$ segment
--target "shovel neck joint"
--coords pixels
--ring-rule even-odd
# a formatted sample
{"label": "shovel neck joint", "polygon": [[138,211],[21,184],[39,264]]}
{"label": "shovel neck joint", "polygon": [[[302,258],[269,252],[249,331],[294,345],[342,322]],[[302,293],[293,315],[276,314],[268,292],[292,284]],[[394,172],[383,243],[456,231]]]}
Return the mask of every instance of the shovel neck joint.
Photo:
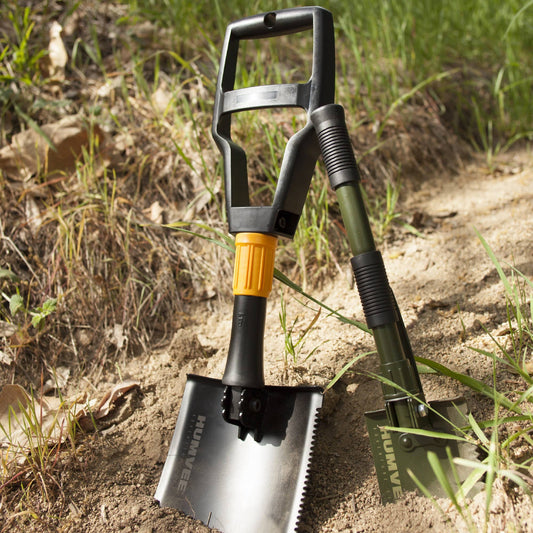
{"label": "shovel neck joint", "polygon": [[264,389],[245,388],[225,386],[222,402],[222,414],[225,422],[239,426],[239,438],[244,441],[248,432],[253,433],[254,438],[258,443],[261,439],[263,434],[262,427],[263,418],[267,402],[267,395]]}

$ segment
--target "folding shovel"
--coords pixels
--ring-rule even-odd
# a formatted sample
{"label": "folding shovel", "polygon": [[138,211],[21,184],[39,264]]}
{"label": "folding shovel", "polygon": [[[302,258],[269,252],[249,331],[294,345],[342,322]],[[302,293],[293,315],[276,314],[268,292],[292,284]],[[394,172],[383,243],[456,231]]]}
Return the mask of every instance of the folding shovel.
{"label": "folding shovel", "polygon": [[[308,7],[276,11],[236,21],[227,28],[217,84],[214,111],[213,134],[224,160],[226,202],[230,233],[236,236],[235,270],[233,283],[234,305],[230,344],[225,371],[221,380],[192,375],[188,376],[176,427],[155,497],[164,506],[174,507],[210,526],[226,532],[280,532],[295,530],[301,508],[312,450],[317,414],[322,402],[322,392],[320,388],[265,386],[263,374],[263,340],[267,298],[272,285],[277,237],[293,237],[301,214],[319,152],[315,131],[310,121],[288,140],[272,205],[268,206],[251,206],[248,186],[246,154],[231,138],[231,118],[233,113],[257,108],[298,107],[310,112],[334,100],[334,34],[331,14],[322,8]],[[274,85],[234,89],[239,42],[244,39],[271,38],[308,29],[313,29],[313,61],[311,78],[307,83]]]}
{"label": "folding shovel", "polygon": [[[417,490],[417,485],[409,471],[435,496],[448,495],[428,461],[428,452],[434,452],[453,489],[466,480],[470,471],[450,462],[450,457],[476,458],[475,447],[455,438],[461,427],[468,425],[466,401],[462,398],[451,400],[426,402],[409,339],[395,299],[389,284],[381,254],[376,249],[361,193],[359,173],[346,126],[343,107],[331,104],[314,111],[311,115],[331,185],[336,194],[353,256],[351,262],[366,321],[373,334],[381,365],[380,372],[386,409],[365,413],[366,422],[383,502],[391,502],[401,496],[404,491]],[[405,431],[396,431],[387,428],[405,428]],[[481,487],[477,484],[471,494]]]}

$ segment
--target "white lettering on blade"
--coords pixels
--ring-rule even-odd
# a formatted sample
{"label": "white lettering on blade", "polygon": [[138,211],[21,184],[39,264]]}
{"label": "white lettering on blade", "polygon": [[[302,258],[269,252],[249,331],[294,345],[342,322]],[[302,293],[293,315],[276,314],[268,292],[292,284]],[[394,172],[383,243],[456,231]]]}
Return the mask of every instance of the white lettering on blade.
{"label": "white lettering on blade", "polygon": [[205,427],[206,417],[198,414],[193,424],[194,428],[185,460],[185,465],[181,472],[180,479],[177,487],[178,493],[182,494],[186,491],[191,475],[199,448],[201,438]]}
{"label": "white lettering on blade", "polygon": [[387,467],[389,474],[390,483],[394,497],[396,498],[400,497],[403,491],[402,490],[397,463],[395,455],[391,436],[389,432],[383,428],[380,428]]}

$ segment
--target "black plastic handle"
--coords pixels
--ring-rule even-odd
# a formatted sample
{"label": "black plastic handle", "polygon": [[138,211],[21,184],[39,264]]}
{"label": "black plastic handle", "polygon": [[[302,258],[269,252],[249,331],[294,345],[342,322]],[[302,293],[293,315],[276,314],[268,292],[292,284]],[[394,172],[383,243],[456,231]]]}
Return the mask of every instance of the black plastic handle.
{"label": "black plastic handle", "polygon": [[[224,158],[225,183],[229,230],[233,234],[241,232],[256,232],[293,237],[303,208],[319,152],[315,131],[310,122],[290,138],[286,146],[272,206],[251,206],[248,187],[247,159],[244,150],[231,140],[231,115],[236,112],[261,108],[294,107],[302,108],[309,113],[322,106],[334,102],[335,60],[333,19],[330,11],[315,6],[274,11],[242,19],[228,25],[223,48],[216,90],[212,134]],[[239,43],[242,39],[273,38],[282,35],[304,31],[313,29],[312,77],[305,83],[292,83],[234,89]]]}
{"label": "black plastic handle", "polygon": [[312,28],[316,11],[315,7],[304,7],[264,13],[242,19],[233,23],[229,26],[233,34],[240,39],[249,39],[276,36],[307,30]]}
{"label": "black plastic handle", "polygon": [[237,295],[234,298],[231,338],[225,370],[222,381],[226,385],[242,387],[260,388],[264,387],[263,360],[263,349],[267,299],[253,296]]}

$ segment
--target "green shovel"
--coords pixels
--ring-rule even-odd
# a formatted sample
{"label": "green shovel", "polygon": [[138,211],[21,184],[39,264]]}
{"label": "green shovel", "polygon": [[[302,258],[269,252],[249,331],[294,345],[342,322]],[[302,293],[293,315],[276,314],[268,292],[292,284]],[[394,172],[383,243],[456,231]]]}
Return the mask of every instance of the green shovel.
{"label": "green shovel", "polygon": [[365,413],[366,421],[383,503],[394,501],[405,492],[417,489],[415,478],[434,496],[447,496],[446,490],[428,461],[430,451],[436,455],[453,488],[457,488],[456,479],[461,483],[467,479],[469,471],[452,463],[454,457],[475,458],[475,448],[460,438],[460,428],[468,424],[465,398],[426,402],[421,382],[407,333],[396,302],[388,281],[381,253],[376,248],[361,193],[359,173],[346,126],[343,107],[330,103],[312,112],[311,120],[314,124],[331,185],[336,194],[353,256],[351,262],[368,327],[372,330],[380,361],[380,373],[386,409]]}

